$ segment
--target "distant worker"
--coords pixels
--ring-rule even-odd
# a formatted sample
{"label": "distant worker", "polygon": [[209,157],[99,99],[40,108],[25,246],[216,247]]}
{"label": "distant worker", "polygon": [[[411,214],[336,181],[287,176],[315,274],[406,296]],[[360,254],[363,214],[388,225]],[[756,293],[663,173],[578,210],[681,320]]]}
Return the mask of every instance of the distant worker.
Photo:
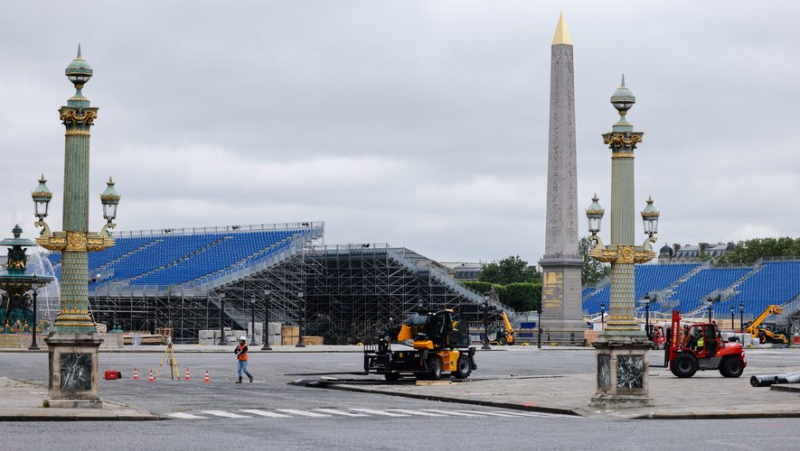
{"label": "distant worker", "polygon": [[248,347],[246,343],[247,339],[245,336],[241,336],[239,344],[233,352],[237,355],[238,365],[238,381],[235,382],[238,384],[242,383],[242,372],[244,372],[248,377],[251,384],[253,381],[253,377],[247,370],[248,354]]}
{"label": "distant worker", "polygon": [[704,336],[701,334],[698,339],[697,342],[696,351],[698,352],[702,352],[704,347]]}

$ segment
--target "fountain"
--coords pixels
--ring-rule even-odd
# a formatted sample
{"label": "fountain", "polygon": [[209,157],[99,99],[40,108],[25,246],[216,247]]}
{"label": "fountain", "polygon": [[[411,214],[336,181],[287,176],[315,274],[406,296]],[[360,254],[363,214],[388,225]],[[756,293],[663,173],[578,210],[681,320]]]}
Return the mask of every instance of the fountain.
{"label": "fountain", "polygon": [[22,229],[17,224],[12,231],[14,237],[0,241],[0,245],[9,247],[5,272],[0,273],[0,288],[3,292],[0,296],[0,347],[25,347],[30,339],[21,334],[33,333],[35,338],[35,333],[44,333],[51,323],[44,318],[36,322],[36,296],[32,297],[28,292],[44,286],[55,279],[52,275],[27,274],[27,261],[26,248],[36,246],[35,242],[21,237]]}

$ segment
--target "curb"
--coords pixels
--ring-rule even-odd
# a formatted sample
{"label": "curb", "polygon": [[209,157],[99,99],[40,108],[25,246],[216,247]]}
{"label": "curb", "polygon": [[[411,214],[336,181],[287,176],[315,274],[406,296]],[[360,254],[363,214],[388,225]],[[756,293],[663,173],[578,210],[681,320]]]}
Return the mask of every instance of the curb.
{"label": "curb", "polygon": [[800,412],[764,412],[760,413],[735,413],[731,414],[715,413],[690,413],[682,414],[678,413],[674,414],[661,414],[653,413],[631,417],[631,419],[646,419],[669,420],[678,420],[695,419],[702,420],[725,419],[752,419],[775,418],[800,418]]}
{"label": "curb", "polygon": [[453,398],[444,396],[403,393],[363,389],[356,386],[339,384],[320,380],[310,381],[304,380],[300,381],[289,382],[289,385],[293,385],[320,388],[324,388],[347,391],[387,395],[418,399],[448,402],[462,404],[486,406],[516,410],[556,414],[572,416],[583,416],[573,410],[547,407],[531,406],[526,406],[517,404],[489,401],[472,400]]}

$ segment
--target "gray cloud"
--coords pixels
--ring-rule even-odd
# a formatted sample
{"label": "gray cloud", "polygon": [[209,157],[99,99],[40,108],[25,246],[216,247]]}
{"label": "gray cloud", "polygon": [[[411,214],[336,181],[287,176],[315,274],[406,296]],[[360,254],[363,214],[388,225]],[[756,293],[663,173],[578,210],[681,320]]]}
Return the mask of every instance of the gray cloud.
{"label": "gray cloud", "polygon": [[381,2],[359,1],[207,2],[86,2],[79,7],[61,2],[8,4],[0,20],[0,80],[4,89],[0,120],[5,175],[0,180],[0,228],[19,222],[33,235],[30,196],[39,172],[45,172],[55,193],[50,224],[60,226],[64,134],[55,110],[73,93],[63,73],[79,41],[96,74],[84,92],[100,110],[92,138],[92,227],[102,227],[99,195],[109,174],[114,175],[123,196],[118,223],[123,230],[170,227],[326,220],[328,244],[374,241],[403,245],[440,260],[495,260],[514,253],[534,262],[543,254],[550,44],[560,9],[565,11],[575,45],[580,207],[587,206],[594,191],[609,209],[610,159],[600,137],[617,119],[607,100],[624,72],[638,102],[628,117],[646,138],[637,153],[637,203],[652,194],[662,214],[660,234],[663,243],[742,239],[770,235],[800,235],[794,194],[800,187],[797,135],[800,67],[797,56],[799,5],[777,1],[769,9],[750,2],[704,3],[685,1],[631,2],[419,1]]}

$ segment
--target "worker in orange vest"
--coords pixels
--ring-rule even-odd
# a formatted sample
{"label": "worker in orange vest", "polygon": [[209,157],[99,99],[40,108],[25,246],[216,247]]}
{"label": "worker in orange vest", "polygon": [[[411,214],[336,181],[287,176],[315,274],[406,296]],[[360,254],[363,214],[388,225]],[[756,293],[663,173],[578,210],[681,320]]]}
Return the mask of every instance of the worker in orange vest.
{"label": "worker in orange vest", "polygon": [[233,352],[237,355],[238,365],[238,381],[235,382],[238,384],[242,383],[242,372],[244,372],[248,377],[251,383],[253,382],[253,377],[247,370],[248,354],[248,347],[246,343],[246,337],[241,335],[239,344]]}

